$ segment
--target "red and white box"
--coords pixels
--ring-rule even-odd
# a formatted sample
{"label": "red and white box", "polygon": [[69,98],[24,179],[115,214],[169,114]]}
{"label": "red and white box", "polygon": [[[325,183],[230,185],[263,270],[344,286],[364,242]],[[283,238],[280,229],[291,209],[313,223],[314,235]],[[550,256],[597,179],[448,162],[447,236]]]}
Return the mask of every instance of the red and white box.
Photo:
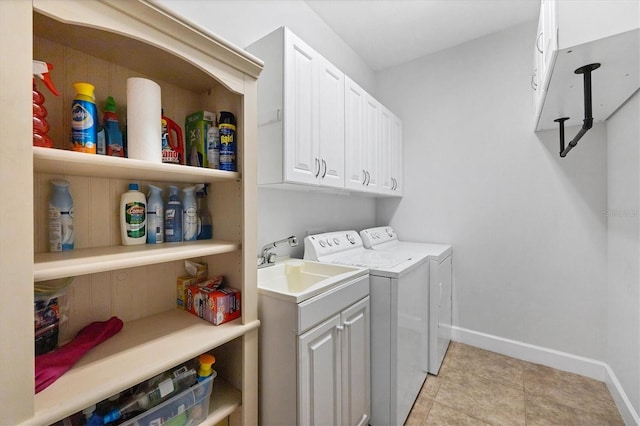
{"label": "red and white box", "polygon": [[221,288],[215,289],[208,287],[200,287],[196,285],[190,285],[187,290],[187,310],[197,316],[215,325],[219,325],[237,318],[241,317],[241,295],[240,291],[232,288]]}

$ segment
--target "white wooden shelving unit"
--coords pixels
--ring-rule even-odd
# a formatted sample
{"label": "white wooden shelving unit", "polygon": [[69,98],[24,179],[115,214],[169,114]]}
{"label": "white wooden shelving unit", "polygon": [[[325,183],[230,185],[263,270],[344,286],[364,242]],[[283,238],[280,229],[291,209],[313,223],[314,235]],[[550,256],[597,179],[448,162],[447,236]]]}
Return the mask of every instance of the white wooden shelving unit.
{"label": "white wooden shelving unit", "polygon": [[[3,407],[2,424],[50,424],[207,351],[216,354],[216,377],[206,424],[215,424],[228,416],[232,424],[257,424],[257,367],[256,220],[256,81],[262,68],[261,61],[204,30],[145,0],[64,0],[0,3],[0,55],[13,59],[0,65],[1,110],[0,155],[1,189],[0,226],[0,336],[4,344],[0,356],[0,399]],[[126,79],[133,76],[149,78],[161,84],[164,113],[180,123],[191,111],[232,111],[237,116],[238,173],[68,152],[72,81],[88,81],[95,85],[99,111],[107,95],[115,96],[121,121],[125,122]],[[213,216],[215,240],[128,247],[120,245],[118,213],[119,197],[130,181],[183,186],[199,183],[210,183],[209,208]],[[33,313],[33,282],[74,276],[69,289],[69,321],[60,329],[62,343],[87,324],[117,316],[125,322],[123,330],[86,354],[75,366],[44,391],[34,395]],[[242,291],[242,318],[216,327],[175,307],[175,278],[183,273],[183,260],[192,259],[208,263],[210,275],[224,274],[227,284]],[[75,250],[68,253],[48,253],[46,240],[49,179],[67,178],[74,201]],[[53,63],[52,80],[62,94],[58,99],[44,90],[54,149],[31,147],[31,108],[28,97],[32,58]],[[16,208],[34,215],[21,215],[17,221]]]}

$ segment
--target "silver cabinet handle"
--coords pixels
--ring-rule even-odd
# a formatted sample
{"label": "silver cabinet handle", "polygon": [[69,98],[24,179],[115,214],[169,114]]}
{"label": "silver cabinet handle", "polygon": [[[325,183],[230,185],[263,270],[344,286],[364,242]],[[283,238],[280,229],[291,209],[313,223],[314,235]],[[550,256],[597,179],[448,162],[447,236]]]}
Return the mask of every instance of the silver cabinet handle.
{"label": "silver cabinet handle", "polygon": [[370,174],[367,170],[366,175],[367,173],[367,181],[366,186],[368,186],[370,182]]}
{"label": "silver cabinet handle", "polygon": [[343,331],[344,330],[344,326],[342,325],[336,325],[336,329],[339,331]]}
{"label": "silver cabinet handle", "polygon": [[323,159],[322,158],[322,163],[324,167],[324,171],[322,175],[323,180],[324,179],[326,175],[327,171],[327,164],[325,160]]}
{"label": "silver cabinet handle", "polygon": [[391,180],[392,181],[392,185],[391,190],[394,190],[394,192],[397,188],[397,183],[396,179],[392,177]]}
{"label": "silver cabinet handle", "polygon": [[315,158],[316,170],[315,177],[317,178],[319,176],[320,172],[320,162],[318,158],[317,157]]}
{"label": "silver cabinet handle", "polygon": [[540,41],[543,35],[543,32],[540,32],[536,41],[536,48],[539,52],[539,53],[543,54],[544,53],[542,48],[540,46]]}
{"label": "silver cabinet handle", "polygon": [[362,171],[363,173],[363,180],[362,184],[365,185],[366,185],[366,179],[367,177],[366,172],[367,174],[366,170],[363,169]]}
{"label": "silver cabinet handle", "polygon": [[538,90],[537,89],[537,84],[535,81],[537,74],[537,68],[535,68],[533,74],[531,78],[531,86],[534,91]]}

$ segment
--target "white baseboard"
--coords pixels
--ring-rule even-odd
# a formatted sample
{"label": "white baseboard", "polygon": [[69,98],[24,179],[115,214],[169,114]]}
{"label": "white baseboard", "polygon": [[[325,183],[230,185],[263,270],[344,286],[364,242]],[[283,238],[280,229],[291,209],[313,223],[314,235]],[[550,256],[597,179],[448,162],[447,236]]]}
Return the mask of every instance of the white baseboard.
{"label": "white baseboard", "polygon": [[627,426],[640,425],[640,417],[635,410],[610,366],[600,361],[521,342],[458,327],[452,326],[452,340],[515,358],[592,378],[606,383],[619,410]]}

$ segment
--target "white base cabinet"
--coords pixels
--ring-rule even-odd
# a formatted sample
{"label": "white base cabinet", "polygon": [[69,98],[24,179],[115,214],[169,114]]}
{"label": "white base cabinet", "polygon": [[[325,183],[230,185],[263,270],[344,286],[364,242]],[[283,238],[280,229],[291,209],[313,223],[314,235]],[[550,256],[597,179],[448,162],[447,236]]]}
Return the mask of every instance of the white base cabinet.
{"label": "white base cabinet", "polygon": [[[257,79],[262,63],[204,30],[195,28],[145,0],[32,1],[0,2],[0,26],[13,35],[0,40],[1,57],[12,58],[0,68],[0,121],[0,170],[12,185],[3,185],[0,212],[0,339],[6,343],[0,353],[0,396],[3,424],[51,424],[205,352],[215,353],[217,375],[207,423],[212,425],[230,416],[231,424],[257,424],[257,365],[258,339],[256,249],[256,128]],[[71,83],[85,80],[95,85],[99,112],[107,95],[115,96],[122,125],[125,121],[126,83],[128,77],[146,77],[160,84],[164,113],[179,122],[191,111],[233,111],[237,118],[238,172],[230,172],[73,152],[69,151]],[[189,186],[198,183],[210,184],[209,209],[212,213],[215,240],[122,247],[118,215],[119,197],[133,180],[145,189],[148,184]],[[96,347],[46,389],[34,395],[33,283],[65,277],[75,278],[68,288],[68,321],[61,325],[59,343],[65,343],[87,324],[117,316],[125,322],[122,331]],[[208,263],[211,274],[224,274],[228,285],[242,291],[242,318],[217,327],[176,308],[176,277],[183,275],[185,258]],[[51,179],[68,179],[74,203],[75,250],[62,253],[48,253],[48,198]],[[44,60],[54,65],[50,76],[62,95],[58,98],[43,90],[54,148],[32,147],[32,109],[28,93],[32,86],[32,59]],[[18,205],[24,214],[18,223],[15,211]]]}
{"label": "white base cabinet", "polygon": [[266,425],[367,425],[370,418],[370,351],[369,276],[365,275],[299,304],[294,303],[263,294],[259,294],[259,308],[261,320],[260,339],[263,344],[260,354],[260,423]]}

